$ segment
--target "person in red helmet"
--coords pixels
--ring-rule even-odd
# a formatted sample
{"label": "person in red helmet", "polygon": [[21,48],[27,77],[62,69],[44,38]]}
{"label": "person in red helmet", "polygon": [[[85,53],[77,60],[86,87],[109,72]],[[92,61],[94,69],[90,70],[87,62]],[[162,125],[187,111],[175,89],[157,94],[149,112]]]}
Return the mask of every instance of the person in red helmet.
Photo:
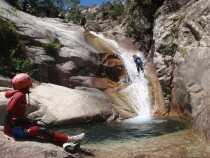
{"label": "person in red helmet", "polygon": [[35,123],[26,117],[26,110],[28,106],[30,106],[27,102],[26,96],[27,92],[29,95],[29,90],[32,86],[32,81],[29,75],[25,73],[21,73],[12,78],[12,86],[14,90],[10,90],[5,93],[5,97],[9,99],[7,105],[7,115],[5,119],[4,130],[5,134],[6,134],[17,139],[34,138],[40,138],[49,141],[51,141],[57,144],[65,143],[70,142],[76,142],[84,138],[84,133],[78,134],[80,135],[70,136],[63,133],[57,132],[50,130],[43,126],[41,126],[36,123]]}

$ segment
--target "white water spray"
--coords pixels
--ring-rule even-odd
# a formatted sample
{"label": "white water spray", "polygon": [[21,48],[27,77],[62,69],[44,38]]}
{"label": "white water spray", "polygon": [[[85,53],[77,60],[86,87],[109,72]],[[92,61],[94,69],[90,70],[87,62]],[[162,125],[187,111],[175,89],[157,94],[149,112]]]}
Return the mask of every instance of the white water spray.
{"label": "white water spray", "polygon": [[90,32],[92,33],[107,43],[110,47],[114,49],[113,51],[114,51],[120,56],[123,61],[128,74],[129,80],[130,85],[125,89],[123,91],[129,92],[128,95],[128,100],[131,105],[138,115],[138,117],[130,119],[129,119],[125,122],[136,122],[134,123],[151,120],[151,116],[150,109],[151,108],[150,103],[149,90],[148,86],[148,82],[145,77],[143,72],[138,73],[133,57],[133,54],[138,54],[143,60],[143,55],[141,52],[137,52],[133,50],[127,50],[118,45],[118,43],[113,40],[108,39],[103,36],[104,35],[93,33],[95,32]]}

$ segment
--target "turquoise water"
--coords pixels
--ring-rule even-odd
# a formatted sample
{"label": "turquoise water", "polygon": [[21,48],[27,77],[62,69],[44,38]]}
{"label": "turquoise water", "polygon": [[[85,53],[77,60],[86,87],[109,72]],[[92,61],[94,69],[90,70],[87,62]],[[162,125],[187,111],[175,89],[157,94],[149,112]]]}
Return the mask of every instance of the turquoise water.
{"label": "turquoise water", "polygon": [[93,124],[89,124],[78,126],[73,126],[63,127],[56,130],[58,130],[69,134],[70,135],[77,134],[83,132],[87,133],[86,134],[86,138],[89,143],[102,143],[105,141],[125,141],[129,139],[149,138],[152,137],[174,132],[185,129],[186,128],[185,124],[178,121],[172,120],[160,120],[155,119],[157,120],[151,120],[151,121],[139,124],[135,123],[113,123],[109,124],[103,123]]}

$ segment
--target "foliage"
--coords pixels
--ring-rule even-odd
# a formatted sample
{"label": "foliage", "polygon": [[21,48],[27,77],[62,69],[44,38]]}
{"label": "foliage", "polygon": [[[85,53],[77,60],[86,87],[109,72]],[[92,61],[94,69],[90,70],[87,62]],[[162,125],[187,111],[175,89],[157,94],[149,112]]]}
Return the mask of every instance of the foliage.
{"label": "foliage", "polygon": [[167,55],[174,56],[177,50],[177,46],[178,47],[176,43],[170,43],[167,45],[161,45],[158,51],[159,52],[164,55]]}
{"label": "foliage", "polygon": [[142,4],[143,2],[143,5],[147,5],[148,6],[152,4],[152,0],[143,0]]}
{"label": "foliage", "polygon": [[68,14],[67,16],[67,20],[70,21],[71,21],[76,24],[79,24],[82,18],[83,17],[80,9],[78,8],[80,7],[75,7],[77,8],[71,8],[71,9]]}
{"label": "foliage", "polygon": [[[179,28],[184,18],[184,16],[176,16],[171,19],[173,23],[171,24],[173,24],[170,29],[170,34],[167,36],[166,36],[168,40],[165,41],[168,41],[168,45],[166,46],[164,46],[160,47],[160,48],[159,52],[164,55],[169,55],[174,56],[176,52],[178,49],[177,41],[178,39]],[[179,48],[179,50],[183,57],[187,55],[187,49],[185,48]]]}
{"label": "foliage", "polygon": [[45,47],[45,50],[47,54],[52,56],[55,57],[57,55],[58,51],[61,46],[61,45],[58,39],[54,39],[52,40],[47,44],[43,47]]}
{"label": "foliage", "polygon": [[80,0],[66,0],[67,4],[69,4],[71,8],[75,8],[80,4]]}
{"label": "foliage", "polygon": [[180,46],[179,51],[183,58],[187,56],[188,55],[188,51],[187,48],[181,47]]}
{"label": "foliage", "polygon": [[121,16],[123,14],[124,10],[124,6],[121,2],[117,1],[113,1],[112,4],[111,8],[110,9],[109,14],[112,18],[113,19],[117,19],[117,17]]}
{"label": "foliage", "polygon": [[30,71],[31,68],[30,61],[25,58],[24,50],[24,46],[20,41],[20,39],[17,33],[16,32],[16,28],[14,24],[7,21],[3,19],[0,19],[0,44],[1,42],[0,48],[1,52],[0,59],[0,74],[11,77],[12,76],[16,73],[21,72],[26,72]]}
{"label": "foliage", "polygon": [[31,14],[38,16],[56,17],[61,13],[67,10],[67,6],[71,8],[75,8],[80,2],[80,0],[5,0],[15,7],[19,9],[21,9]]}
{"label": "foliage", "polygon": [[20,0],[6,0],[6,1],[17,8],[20,8],[19,1]]}
{"label": "foliage", "polygon": [[57,17],[59,13],[60,9],[61,6],[59,6],[63,4],[59,3],[54,3],[57,1],[53,0],[48,0],[40,1],[28,0],[30,7],[28,11],[30,13],[37,16],[42,16],[53,17]]}
{"label": "foliage", "polygon": [[88,20],[95,20],[96,18],[97,13],[90,13],[92,14],[87,14],[86,17]]}

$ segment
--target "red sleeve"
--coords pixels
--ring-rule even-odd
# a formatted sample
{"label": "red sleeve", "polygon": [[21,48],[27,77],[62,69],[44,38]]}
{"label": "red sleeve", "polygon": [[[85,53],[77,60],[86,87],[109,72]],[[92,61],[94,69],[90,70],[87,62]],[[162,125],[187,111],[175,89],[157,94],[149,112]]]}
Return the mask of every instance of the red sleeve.
{"label": "red sleeve", "polygon": [[7,98],[11,97],[14,93],[16,91],[12,90],[8,90],[5,94],[6,99]]}
{"label": "red sleeve", "polygon": [[14,112],[12,111],[16,109],[15,108],[25,100],[25,95],[23,93],[17,92],[19,93],[15,93],[13,97],[12,95],[12,97],[9,101],[7,107],[7,112]]}

